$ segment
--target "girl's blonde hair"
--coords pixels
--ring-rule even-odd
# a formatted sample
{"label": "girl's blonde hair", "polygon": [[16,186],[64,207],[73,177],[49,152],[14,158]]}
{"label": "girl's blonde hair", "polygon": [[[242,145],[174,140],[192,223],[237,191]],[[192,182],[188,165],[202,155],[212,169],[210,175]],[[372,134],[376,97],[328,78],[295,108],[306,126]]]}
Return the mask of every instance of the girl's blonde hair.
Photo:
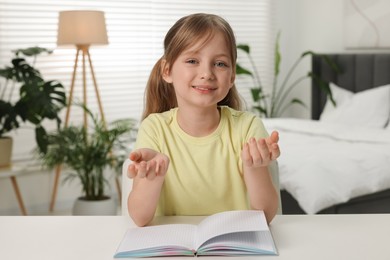
{"label": "girl's blonde hair", "polygon": [[[162,60],[165,59],[167,66],[171,66],[182,52],[188,48],[193,44],[200,40],[204,40],[203,44],[207,43],[217,31],[222,32],[225,38],[226,43],[230,51],[232,63],[233,73],[235,72],[237,53],[235,37],[231,26],[224,19],[219,16],[211,14],[198,13],[183,17],[174,24],[165,36],[164,45],[164,53],[163,57],[159,59],[153,68],[146,86],[145,97],[145,106],[142,119],[146,118],[150,113],[159,113],[167,111],[177,106],[177,102],[175,92],[172,84],[166,82],[162,76],[163,71],[162,64]],[[233,85],[225,98],[217,104],[228,106],[241,111],[241,100],[235,85]]]}

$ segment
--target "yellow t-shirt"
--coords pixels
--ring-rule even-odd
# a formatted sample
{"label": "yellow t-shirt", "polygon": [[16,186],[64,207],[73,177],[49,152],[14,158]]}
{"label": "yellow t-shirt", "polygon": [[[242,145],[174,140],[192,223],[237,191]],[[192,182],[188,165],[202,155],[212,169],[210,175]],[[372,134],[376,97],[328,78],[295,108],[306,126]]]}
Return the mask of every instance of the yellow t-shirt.
{"label": "yellow t-shirt", "polygon": [[221,117],[219,125],[213,133],[204,137],[194,137],[189,135],[182,130],[176,121],[177,108],[163,113],[152,114],[142,121],[138,134],[135,148],[150,148],[167,155],[170,159],[170,164],[164,182],[156,215],[208,215],[223,211],[249,208],[246,188],[243,177],[241,156],[242,145],[252,137],[259,138],[268,136],[260,118],[249,112],[237,111],[227,107],[221,107]]}

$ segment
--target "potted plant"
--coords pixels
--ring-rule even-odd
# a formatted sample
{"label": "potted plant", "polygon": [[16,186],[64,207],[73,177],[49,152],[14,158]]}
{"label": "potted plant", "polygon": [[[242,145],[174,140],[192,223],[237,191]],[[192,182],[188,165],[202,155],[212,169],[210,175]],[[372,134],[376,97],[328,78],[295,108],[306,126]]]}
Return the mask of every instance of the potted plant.
{"label": "potted plant", "polygon": [[[6,159],[0,159],[0,166],[7,166],[10,164],[12,147],[12,138],[5,135],[8,133],[20,127],[22,123],[27,122],[32,123],[35,127],[35,136],[38,147],[45,152],[47,141],[47,133],[42,123],[46,119],[57,121],[57,127],[59,127],[61,121],[59,117],[60,110],[66,106],[66,96],[64,87],[59,81],[45,81],[42,76],[39,70],[34,67],[37,56],[43,53],[52,53],[48,49],[37,47],[31,48],[14,50],[15,55],[12,59],[10,65],[0,69],[0,145],[1,155],[7,155]],[[31,64],[27,61],[25,57],[32,57],[33,63]],[[2,147],[4,143],[8,148]]]}
{"label": "potted plant", "polygon": [[[116,214],[116,202],[107,194],[108,183],[108,178],[112,169],[119,169],[128,153],[130,134],[134,127],[135,121],[131,119],[123,120],[118,120],[109,124],[107,128],[104,122],[93,115],[91,111],[86,107],[82,105],[92,122],[92,127],[88,130],[84,125],[78,126],[67,126],[48,134],[48,143],[46,152],[39,152],[39,156],[44,166],[52,169],[60,164],[65,167],[64,171],[67,175],[64,180],[65,181],[76,179],[80,181],[82,188],[82,194],[76,201],[73,208],[73,215],[109,215]],[[100,212],[100,206],[103,207]]]}
{"label": "potted plant", "polygon": [[[242,67],[237,62],[236,69],[237,75],[248,75],[252,77],[254,86],[250,88],[253,103],[255,104],[252,108],[261,116],[268,117],[266,118],[280,117],[291,105],[296,104],[306,107],[306,106],[299,98],[291,98],[287,100],[292,90],[297,87],[300,83],[306,79],[311,78],[318,81],[320,87],[327,95],[333,104],[335,105],[335,103],[328,83],[318,77],[310,71],[306,74],[296,79],[291,83],[289,82],[294,71],[303,59],[308,56],[316,54],[311,51],[306,51],[302,53],[290,69],[280,85],[278,85],[279,68],[281,61],[281,55],[279,49],[279,38],[280,34],[278,34],[275,45],[275,62],[274,79],[271,92],[270,94],[265,93],[264,89],[257,71],[258,71],[250,53],[250,47],[245,44],[238,44],[237,49],[246,53],[252,67],[252,71]],[[339,74],[340,71],[339,67],[326,55],[320,55],[330,67]]]}

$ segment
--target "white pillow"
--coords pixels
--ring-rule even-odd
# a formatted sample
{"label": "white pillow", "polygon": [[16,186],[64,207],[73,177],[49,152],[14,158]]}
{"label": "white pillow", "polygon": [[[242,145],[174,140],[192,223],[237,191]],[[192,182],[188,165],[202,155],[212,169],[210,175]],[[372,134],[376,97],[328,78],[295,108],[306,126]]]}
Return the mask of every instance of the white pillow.
{"label": "white pillow", "polygon": [[371,89],[356,93],[355,94],[350,91],[341,88],[332,83],[331,82],[330,86],[334,98],[336,102],[336,108],[328,99],[323,112],[320,118],[321,122],[338,123],[359,126],[377,128],[383,128],[386,124],[389,118],[390,104],[390,85],[387,85]]}
{"label": "white pillow", "polygon": [[329,86],[332,92],[333,99],[334,99],[336,103],[335,107],[332,102],[328,99],[323,110],[323,111],[320,116],[320,120],[321,120],[327,117],[332,117],[332,114],[336,109],[340,107],[340,105],[344,103],[351,98],[354,94],[353,92],[346,89],[341,88],[331,82],[330,84],[329,82]]}

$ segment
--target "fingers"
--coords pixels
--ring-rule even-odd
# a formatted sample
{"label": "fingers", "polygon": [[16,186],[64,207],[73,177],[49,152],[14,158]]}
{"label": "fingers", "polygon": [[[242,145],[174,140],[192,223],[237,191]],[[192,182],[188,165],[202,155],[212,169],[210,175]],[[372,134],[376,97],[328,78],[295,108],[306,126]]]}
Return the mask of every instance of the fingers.
{"label": "fingers", "polygon": [[151,161],[148,165],[146,176],[147,179],[152,180],[156,177],[159,176],[164,176],[166,172],[166,168],[165,165],[164,160],[154,160],[156,161]]}
{"label": "fingers", "polygon": [[145,178],[147,176],[148,170],[147,163],[145,161],[141,161],[138,165],[137,170],[138,170],[137,175],[138,176],[141,178]]}
{"label": "fingers", "polygon": [[[169,158],[163,154],[157,153],[155,157],[148,161],[144,160],[142,154],[135,151],[130,154],[130,159],[134,161],[127,166],[127,174],[129,178],[133,178],[137,177],[142,178],[147,178],[148,180],[152,180],[158,176],[165,176],[168,168],[169,162]],[[125,168],[125,163],[124,166]]]}
{"label": "fingers", "polygon": [[157,164],[153,161],[148,162],[142,161],[138,163],[135,162],[131,164],[128,168],[128,170],[127,174],[129,178],[133,178],[137,177],[142,178],[148,178],[149,180],[153,180],[156,175],[156,169],[155,171],[156,166],[154,165]]}
{"label": "fingers", "polygon": [[270,136],[265,139],[267,144],[269,145],[267,146],[273,146],[271,145],[276,143],[277,144],[279,140],[279,133],[277,131],[273,131]]}
{"label": "fingers", "polygon": [[136,151],[131,152],[129,156],[129,159],[132,161],[139,161],[142,157],[141,153],[136,150]]}
{"label": "fingers", "polygon": [[163,160],[154,160],[156,161],[152,161],[149,163],[149,167],[148,170],[146,174],[146,177],[148,180],[152,180],[159,176],[161,177],[166,175],[167,169],[166,162]]}
{"label": "fingers", "polygon": [[279,139],[279,133],[277,131],[273,131],[271,134],[269,139],[270,139],[272,143],[278,143]]}
{"label": "fingers", "polygon": [[249,145],[248,143],[245,143],[241,153],[241,158],[243,162],[244,165],[249,166],[253,164],[253,162],[252,158],[250,154]]}
{"label": "fingers", "polygon": [[126,159],[123,164],[122,167],[122,174],[128,174],[126,175],[130,178],[134,178],[136,175],[135,169],[133,165],[132,166],[132,161],[130,159]]}
{"label": "fingers", "polygon": [[268,146],[268,148],[270,152],[270,159],[272,160],[276,160],[280,155],[280,149],[278,144],[279,140],[279,134],[277,131],[273,131],[269,137],[265,139]]}
{"label": "fingers", "polygon": [[137,169],[136,169],[134,164],[132,164],[128,166],[127,169],[127,176],[130,178],[135,178],[135,177],[137,174]]}
{"label": "fingers", "polygon": [[259,149],[261,157],[261,160],[260,160],[256,163],[261,165],[264,164],[268,164],[271,159],[269,147],[268,146],[265,139],[259,139],[257,142],[257,148]]}
{"label": "fingers", "polygon": [[270,142],[268,143],[270,151],[271,151],[271,160],[276,160],[280,155],[280,149],[278,144],[279,140],[279,134],[277,131],[273,131],[268,139]]}
{"label": "fingers", "polygon": [[248,143],[244,144],[241,156],[245,166],[254,167],[260,167],[269,165],[272,160],[276,160],[280,155],[280,151],[279,146],[277,143],[279,139],[279,134],[275,130],[271,135],[271,136],[265,139],[262,138],[257,140],[257,142],[255,138],[251,138]]}
{"label": "fingers", "polygon": [[272,143],[271,150],[271,160],[276,160],[280,155],[280,149],[278,144],[274,143],[273,145]]}
{"label": "fingers", "polygon": [[252,163],[254,167],[258,167],[263,165],[263,164],[268,162],[270,159],[270,153],[267,145],[264,139],[259,139],[257,142],[255,138],[251,138],[249,142],[249,147],[250,155],[252,159]]}

